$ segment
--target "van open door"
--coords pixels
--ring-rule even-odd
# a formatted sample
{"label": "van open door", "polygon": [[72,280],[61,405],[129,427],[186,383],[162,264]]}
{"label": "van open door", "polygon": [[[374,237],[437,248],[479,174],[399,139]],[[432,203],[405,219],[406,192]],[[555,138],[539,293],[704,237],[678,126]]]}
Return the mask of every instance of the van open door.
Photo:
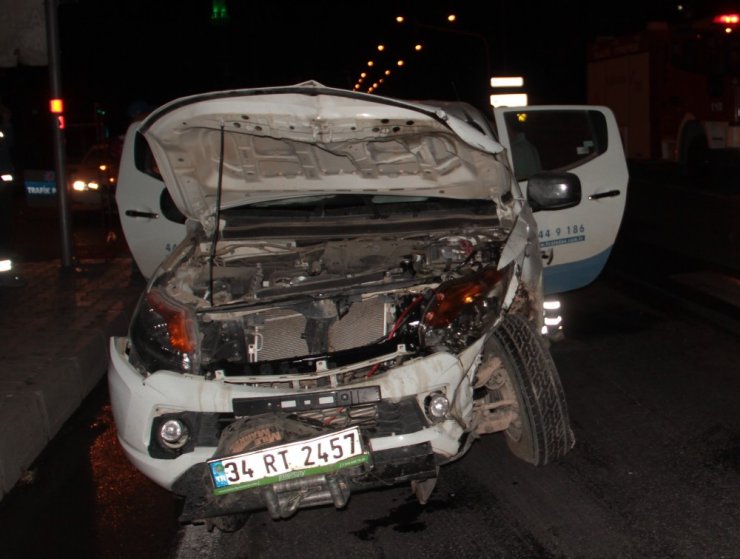
{"label": "van open door", "polygon": [[500,141],[507,149],[510,162],[522,190],[526,193],[529,179],[539,173],[549,171],[574,173],[580,180],[582,192],[581,202],[574,207],[551,211],[540,211],[535,213],[539,231],[539,240],[544,269],[544,287],[546,295],[580,288],[592,282],[604,268],[616,238],[625,208],[628,180],[628,172],[622,144],[615,118],[611,110],[605,107],[587,106],[528,106],[495,108],[494,113]]}
{"label": "van open door", "polygon": [[120,162],[116,196],[121,224],[127,243],[137,265],[144,276],[149,278],[161,262],[185,237],[185,218],[174,205],[162,179],[158,175],[152,154],[146,141],[138,132],[138,123],[134,123],[129,128],[126,135]]}

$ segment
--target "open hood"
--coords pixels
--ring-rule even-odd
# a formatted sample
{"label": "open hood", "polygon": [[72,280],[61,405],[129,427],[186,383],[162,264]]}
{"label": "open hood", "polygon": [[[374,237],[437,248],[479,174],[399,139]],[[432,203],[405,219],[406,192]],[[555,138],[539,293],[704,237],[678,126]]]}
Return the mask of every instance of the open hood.
{"label": "open hood", "polygon": [[362,193],[497,199],[509,191],[511,178],[499,145],[488,128],[465,121],[465,110],[446,111],[438,107],[325,87],[313,81],[293,86],[217,92],[177,99],[159,108],[142,123],[140,130],[149,142],[161,174],[177,206],[188,217],[199,221],[212,232],[220,174],[222,208],[283,198],[334,193]]}

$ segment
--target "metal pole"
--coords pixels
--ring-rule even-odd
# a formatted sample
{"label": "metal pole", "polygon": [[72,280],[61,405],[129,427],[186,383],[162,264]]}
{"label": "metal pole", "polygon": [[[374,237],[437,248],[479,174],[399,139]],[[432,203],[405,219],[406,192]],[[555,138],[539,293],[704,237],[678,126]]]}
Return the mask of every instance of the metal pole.
{"label": "metal pole", "polygon": [[[53,115],[52,123],[53,137],[55,170],[60,226],[62,257],[62,267],[66,270],[71,269],[73,263],[71,233],[71,216],[68,203],[66,169],[66,156],[64,146],[64,133],[60,119],[57,115]],[[46,0],[47,49],[49,60],[50,94],[52,99],[62,99],[60,53],[59,44],[57,0]]]}

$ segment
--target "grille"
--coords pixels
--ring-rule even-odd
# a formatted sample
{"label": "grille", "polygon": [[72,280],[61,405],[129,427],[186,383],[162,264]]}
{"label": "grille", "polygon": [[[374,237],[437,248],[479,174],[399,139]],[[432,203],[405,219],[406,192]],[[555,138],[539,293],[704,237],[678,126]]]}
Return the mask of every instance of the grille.
{"label": "grille", "polygon": [[[258,345],[257,361],[262,361],[283,359],[305,355],[309,352],[303,337],[306,321],[305,317],[299,313],[285,309],[274,309],[261,314],[265,324],[260,328],[261,339]],[[352,304],[348,313],[332,325],[329,332],[329,351],[339,351],[369,344],[373,342],[385,334],[385,304],[382,297],[376,297],[368,300]]]}

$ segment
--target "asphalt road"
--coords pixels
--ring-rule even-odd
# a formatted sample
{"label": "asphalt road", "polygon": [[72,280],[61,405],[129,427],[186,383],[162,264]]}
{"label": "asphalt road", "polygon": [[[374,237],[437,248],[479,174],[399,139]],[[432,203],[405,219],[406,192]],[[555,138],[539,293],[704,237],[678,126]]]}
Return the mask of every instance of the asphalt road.
{"label": "asphalt road", "polygon": [[[643,214],[630,214],[605,274],[591,286],[563,295],[566,338],[551,348],[565,387],[577,443],[562,461],[537,469],[512,458],[499,435],[478,440],[466,457],[442,469],[438,486],[427,506],[419,506],[406,486],[352,496],[346,509],[320,508],[301,511],[291,520],[275,522],[265,513],[254,514],[243,529],[233,534],[207,533],[202,526],[179,527],[175,520],[177,508],[171,495],[149,482],[127,462],[117,443],[104,382],[91,395],[18,486],[0,504],[0,556],[10,558],[66,556],[99,558],[164,557],[171,559],[214,557],[230,558],[343,557],[483,557],[542,558],[740,557],[740,352],[737,334],[712,318],[712,313],[695,312],[704,302],[670,294],[670,278],[677,273],[713,271],[717,264],[645,242]],[[104,255],[116,242],[100,242],[100,222],[84,225],[76,239],[94,238],[90,254]],[[724,206],[737,205],[737,197],[728,197]],[[714,218],[701,215],[694,223]],[[716,243],[732,246],[724,237]]]}
{"label": "asphalt road", "polygon": [[233,534],[208,533],[202,526],[177,527],[176,506],[170,495],[144,478],[125,460],[116,441],[105,385],[98,387],[17,488],[0,503],[0,547],[7,558],[63,556],[114,558],[146,557],[193,558],[270,558],[301,557],[510,557],[514,558],[669,557],[740,557],[740,413],[736,402],[740,389],[740,354],[737,336],[718,330],[707,320],[628,295],[632,288],[610,274],[590,286],[563,296],[566,337],[552,348],[563,381],[577,443],[562,461],[537,469],[511,457],[499,435],[479,439],[466,457],[442,469],[440,481],[428,505],[421,507],[406,486],[352,496],[346,509],[338,511],[330,507],[302,510],[290,520],[275,522],[265,513],[254,514],[243,529]]}
{"label": "asphalt road", "polygon": [[[48,203],[28,202],[21,192],[17,192],[12,199],[13,228],[8,232],[4,233],[0,247],[18,261],[39,261],[60,259],[62,255],[62,235],[58,210]],[[117,214],[100,210],[92,211],[76,211],[70,214],[72,253],[74,259],[104,259],[130,255]]]}
{"label": "asphalt road", "polygon": [[264,513],[253,515],[245,528],[234,534],[207,533],[202,526],[184,529],[175,557],[280,558],[295,556],[299,548],[303,557],[510,557],[515,558],[740,557],[740,413],[736,404],[740,388],[740,354],[736,337],[717,331],[704,321],[692,319],[675,310],[662,310],[625,295],[618,283],[603,280],[565,297],[567,337],[552,349],[563,380],[577,442],[572,452],[559,462],[537,469],[510,456],[501,437],[494,435],[479,440],[465,458],[442,469],[439,484],[427,506],[418,505],[407,487],[353,496],[343,512],[328,508],[301,511],[289,521],[274,522]]}

